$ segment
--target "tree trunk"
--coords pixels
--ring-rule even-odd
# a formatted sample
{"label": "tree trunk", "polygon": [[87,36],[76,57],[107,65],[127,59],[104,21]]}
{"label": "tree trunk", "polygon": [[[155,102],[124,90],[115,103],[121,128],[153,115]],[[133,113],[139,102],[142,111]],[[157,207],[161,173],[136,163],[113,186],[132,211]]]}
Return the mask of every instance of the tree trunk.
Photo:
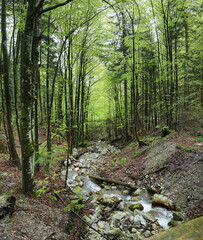
{"label": "tree trunk", "polygon": [[33,41],[33,35],[35,27],[35,24],[37,16],[37,8],[40,6],[37,6],[37,0],[30,0],[29,3],[27,13],[22,45],[21,64],[21,124],[21,141],[22,163],[22,178],[23,192],[27,194],[33,193],[34,189],[34,148],[33,143],[31,137],[31,132],[33,132],[31,121],[32,121],[31,117],[31,113],[33,106],[34,101],[34,97],[31,93],[34,86],[32,80],[33,82],[34,67],[33,69],[32,55],[33,47],[32,49]]}
{"label": "tree trunk", "polygon": [[185,33],[185,71],[184,88],[184,107],[186,108],[188,104],[188,102],[187,98],[189,94],[189,77],[188,73],[189,59],[189,42],[188,38],[189,40],[188,33],[188,25],[187,20],[184,21]]}
{"label": "tree trunk", "polygon": [[6,106],[6,122],[8,134],[9,145],[10,155],[10,159],[11,163],[16,165],[16,166],[20,167],[20,162],[16,149],[16,148],[13,129],[12,117],[11,100],[10,91],[9,84],[10,86],[9,79],[9,59],[7,49],[7,43],[6,24],[6,0],[2,0],[2,8],[1,21],[2,41],[3,56],[4,82],[4,87]]}
{"label": "tree trunk", "polygon": [[[124,131],[125,141],[129,140],[128,139],[128,98],[127,93],[128,95],[127,86],[127,79],[124,79],[124,107],[125,111],[124,120],[125,118],[124,127]],[[127,35],[126,22],[124,13],[122,13],[122,37],[123,53],[124,61],[127,59],[125,59],[127,55],[127,50],[125,44],[125,38]],[[124,73],[126,73],[126,69],[127,67],[125,62],[123,67],[124,71]]]}
{"label": "tree trunk", "polygon": [[48,45],[47,52],[47,61],[46,78],[46,95],[47,117],[47,152],[48,154],[46,166],[46,171],[49,171],[49,165],[51,158],[51,143],[52,145],[51,138],[51,115],[50,98],[49,87],[49,83],[50,59],[50,15],[49,13],[48,24],[48,38],[47,47]]}

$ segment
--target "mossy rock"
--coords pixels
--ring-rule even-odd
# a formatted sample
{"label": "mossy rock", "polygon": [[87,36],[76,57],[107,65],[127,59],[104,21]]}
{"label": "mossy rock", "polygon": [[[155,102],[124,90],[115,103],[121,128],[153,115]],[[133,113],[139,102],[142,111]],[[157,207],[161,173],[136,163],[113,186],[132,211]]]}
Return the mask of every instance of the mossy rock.
{"label": "mossy rock", "polygon": [[136,209],[140,210],[140,211],[144,209],[142,204],[141,203],[137,203],[137,204],[132,205],[128,208],[132,211],[134,211]]}
{"label": "mossy rock", "polygon": [[168,224],[170,226],[175,227],[183,223],[180,221],[175,220],[171,220]]}
{"label": "mossy rock", "polygon": [[178,221],[183,221],[184,217],[183,219],[183,215],[182,212],[178,212],[177,211],[173,212],[173,220]]}
{"label": "mossy rock", "polygon": [[203,217],[199,217],[201,218],[194,219],[178,226],[170,229],[166,231],[155,235],[147,239],[150,240],[192,240],[198,240],[203,239]]}

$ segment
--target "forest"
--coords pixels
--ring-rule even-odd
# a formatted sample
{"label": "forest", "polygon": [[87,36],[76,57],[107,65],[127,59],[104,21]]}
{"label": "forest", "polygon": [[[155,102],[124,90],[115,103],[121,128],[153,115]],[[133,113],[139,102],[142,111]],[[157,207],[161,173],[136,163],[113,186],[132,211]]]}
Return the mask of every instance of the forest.
{"label": "forest", "polygon": [[[62,153],[67,160],[71,156],[74,148],[86,146],[90,141],[100,140],[111,141],[117,139],[126,144],[133,140],[141,147],[146,145],[142,137],[163,126],[167,135],[171,130],[179,132],[183,113],[195,112],[201,113],[203,104],[203,74],[202,51],[203,34],[202,1],[198,0],[91,0],[51,0],[2,0],[0,5],[1,11],[1,29],[0,36],[1,42],[0,65],[0,133],[5,133],[9,156],[9,163],[16,166],[22,173],[22,191],[26,194],[33,194],[35,186],[34,176],[43,169],[49,173],[54,158]],[[45,141],[41,142],[39,137],[45,132]],[[16,148],[19,142],[21,152]]]}

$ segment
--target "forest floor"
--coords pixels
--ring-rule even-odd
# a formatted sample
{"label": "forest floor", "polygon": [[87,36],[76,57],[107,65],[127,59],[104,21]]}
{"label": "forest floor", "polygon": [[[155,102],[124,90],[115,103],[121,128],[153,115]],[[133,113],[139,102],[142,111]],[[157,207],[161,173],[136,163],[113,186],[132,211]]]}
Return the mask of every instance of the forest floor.
{"label": "forest floor", "polygon": [[129,145],[122,150],[120,154],[111,157],[107,160],[102,161],[97,167],[98,171],[98,175],[104,178],[113,179],[119,181],[127,182],[130,184],[134,184],[140,188],[144,188],[153,193],[160,193],[166,196],[173,201],[177,208],[179,208],[186,215],[184,216],[190,218],[203,213],[203,184],[202,180],[203,170],[203,159],[202,155],[203,151],[203,142],[199,142],[199,138],[190,136],[183,134],[177,134],[175,132],[164,138],[151,140],[148,146],[140,147],[135,143]]}
{"label": "forest floor", "polygon": [[[180,133],[174,132],[164,138],[160,138],[160,130],[154,131],[145,139],[149,145],[140,148],[136,142],[132,142],[122,148],[121,152],[115,155],[109,156],[91,168],[96,169],[95,174],[107,178],[132,183],[141,188],[145,188],[152,192],[157,192],[169,197],[187,218],[192,218],[203,213],[203,203],[202,199],[203,193],[202,178],[203,160],[202,156],[203,150],[203,144],[202,140],[203,132],[202,125],[192,129],[186,129]],[[75,240],[80,239],[83,224],[79,220],[63,209],[71,200],[75,198],[74,194],[69,191],[61,191],[64,187],[64,183],[60,177],[60,164],[53,165],[49,174],[42,169],[35,177],[36,187],[38,191],[38,196],[33,197],[24,195],[21,190],[21,172],[16,169],[16,167],[9,165],[8,155],[1,153],[0,158],[0,196],[11,195],[15,196],[16,200],[16,205],[15,210],[11,218],[7,216],[0,220],[0,239],[14,240],[18,239],[29,240],[34,239],[38,240],[55,239],[61,240],[66,239]],[[87,215],[91,214],[92,206],[87,202],[82,215]],[[40,142],[45,141],[45,130],[42,129]],[[121,147],[121,143],[117,141],[113,143]],[[74,218],[75,226],[71,226]]]}

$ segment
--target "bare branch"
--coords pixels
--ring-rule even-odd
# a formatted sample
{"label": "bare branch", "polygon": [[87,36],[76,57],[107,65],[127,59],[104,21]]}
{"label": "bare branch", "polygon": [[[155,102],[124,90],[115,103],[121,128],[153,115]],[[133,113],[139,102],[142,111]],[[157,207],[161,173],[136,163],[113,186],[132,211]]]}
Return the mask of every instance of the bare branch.
{"label": "bare branch", "polygon": [[39,15],[40,15],[46,12],[53,10],[57,8],[65,5],[73,1],[74,0],[68,0],[64,2],[56,5],[52,7],[47,8],[41,11],[40,11]]}

